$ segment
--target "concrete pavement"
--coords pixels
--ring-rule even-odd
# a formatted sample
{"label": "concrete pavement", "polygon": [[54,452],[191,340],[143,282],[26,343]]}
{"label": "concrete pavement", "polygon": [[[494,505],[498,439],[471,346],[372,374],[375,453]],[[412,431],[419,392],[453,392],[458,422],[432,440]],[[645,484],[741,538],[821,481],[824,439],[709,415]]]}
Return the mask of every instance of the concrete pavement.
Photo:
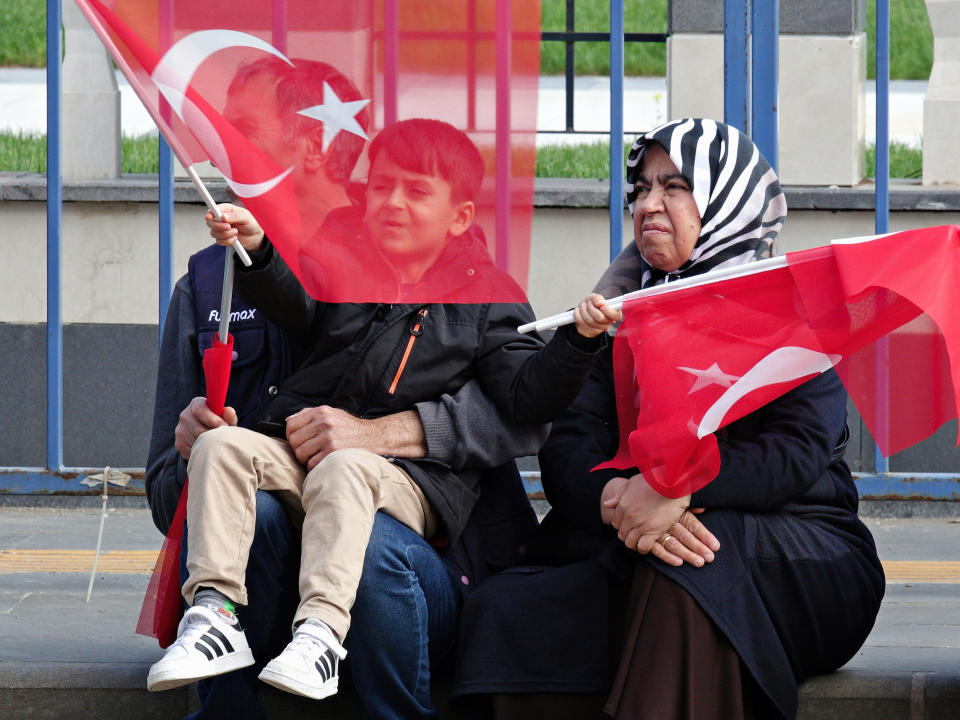
{"label": "concrete pavement", "polygon": [[[99,499],[86,497],[75,507],[0,507],[0,716],[6,720],[25,718],[171,718],[183,716],[196,702],[194,692],[185,689],[156,694],[144,690],[146,670],[161,654],[154,640],[134,634],[134,630],[153,557],[162,541],[139,497],[109,511],[104,533],[102,556],[90,604],[84,603],[99,523]],[[839,717],[874,720],[960,717],[960,518],[867,518],[888,573],[888,589],[878,621],[863,649],[837,674],[810,679],[801,689],[801,718],[807,720]],[[356,699],[348,691],[321,706],[269,689],[264,697],[273,717],[360,717]]]}

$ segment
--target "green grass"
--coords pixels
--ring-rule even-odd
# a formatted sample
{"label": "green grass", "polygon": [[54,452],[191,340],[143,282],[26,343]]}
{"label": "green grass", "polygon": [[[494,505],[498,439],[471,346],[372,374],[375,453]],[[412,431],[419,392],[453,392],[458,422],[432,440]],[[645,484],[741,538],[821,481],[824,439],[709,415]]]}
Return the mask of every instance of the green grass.
{"label": "green grass", "polygon": [[[892,0],[891,5],[891,77],[897,79],[927,79],[932,62],[933,49],[932,35],[923,0]],[[45,0],[0,0],[0,66],[45,67]],[[625,0],[625,27],[628,32],[663,33],[666,29],[666,0]],[[665,76],[665,43],[628,43],[625,50],[626,75]],[[609,73],[609,48],[607,43],[577,43],[575,51],[576,73],[586,75],[604,75]],[[605,0],[576,0],[576,31],[606,31],[609,26],[609,3]],[[564,43],[546,41],[542,46],[542,73],[547,75],[564,73]],[[565,0],[542,0],[543,30],[560,31],[565,28]],[[868,76],[874,77],[874,50],[875,0],[867,0]]]}
{"label": "green grass", "polygon": [[[890,78],[895,79],[928,79],[933,59],[933,37],[926,10],[924,0],[893,0],[890,4]],[[876,0],[868,0],[867,9],[867,56],[868,78],[875,78],[875,12]]]}
{"label": "green grass", "polygon": [[[889,162],[891,178],[922,178],[922,149],[911,147],[901,143],[893,142],[890,146]],[[871,145],[867,147],[865,161],[867,177],[875,177],[875,146]]]}
{"label": "green grass", "polygon": [[[46,173],[46,143],[44,135],[35,133],[19,133],[0,132],[0,171],[8,171]],[[124,136],[122,140],[122,172],[156,174],[158,170],[158,143],[157,136],[146,135],[135,138]]]}
{"label": "green grass", "polygon": [[[610,174],[609,145],[601,141],[587,144],[546,146],[538,149],[536,172],[537,177],[598,178],[607,178]],[[624,145],[624,162],[632,143]]]}
{"label": "green grass", "polygon": [[45,67],[45,0],[0,0],[0,66]]}
{"label": "green grass", "polygon": [[[605,178],[609,176],[609,152],[607,144],[602,142],[567,146],[549,146],[538,149],[536,173],[538,177],[595,178]],[[890,177],[899,179],[920,178],[922,174],[922,150],[899,143],[892,143],[890,149]],[[867,177],[873,177],[875,173],[875,148],[871,144],[867,149],[865,163]],[[630,144],[624,144],[624,159],[629,151]]]}
{"label": "green grass", "polygon": [[159,158],[158,135],[143,135],[138,137],[123,136],[121,143],[122,149],[122,159],[121,164],[123,173],[140,173],[157,174],[159,167]]}
{"label": "green grass", "polygon": [[[627,43],[624,52],[625,75],[665,76],[666,71],[666,43]],[[666,0],[625,0],[625,30],[629,32],[662,33],[666,31]],[[578,75],[609,75],[609,44],[604,42],[577,42],[575,46],[575,68]],[[578,0],[575,5],[575,30],[609,32],[609,2],[605,0]],[[541,43],[541,75],[563,75],[565,66],[565,43],[552,41]],[[565,0],[542,0],[542,30],[547,31],[564,31],[566,26]]]}
{"label": "green grass", "polygon": [[[543,147],[537,151],[537,177],[604,178],[609,177],[609,151],[606,142],[596,142],[588,144]],[[0,132],[0,171],[37,172],[46,172],[46,148],[44,135]],[[122,172],[154,174],[158,172],[158,146],[156,136],[146,135],[135,138],[124,137],[122,141]],[[890,155],[891,178],[919,178],[922,174],[922,151],[899,143],[892,143]],[[868,146],[866,158],[867,176],[874,176],[875,151],[873,146]],[[624,145],[624,160],[629,151],[630,142]]]}
{"label": "green grass", "polygon": [[16,132],[18,133],[0,132],[0,171],[37,172],[46,172],[46,145],[44,136],[32,133]]}

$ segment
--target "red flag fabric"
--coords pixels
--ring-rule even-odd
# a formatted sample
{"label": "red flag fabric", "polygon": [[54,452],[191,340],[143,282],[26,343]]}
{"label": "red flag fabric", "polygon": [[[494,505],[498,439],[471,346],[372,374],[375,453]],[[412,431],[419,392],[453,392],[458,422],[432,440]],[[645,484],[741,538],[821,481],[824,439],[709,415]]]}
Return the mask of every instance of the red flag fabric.
{"label": "red flag fabric", "polygon": [[138,634],[156,638],[161,648],[166,648],[176,640],[178,625],[184,611],[184,601],[181,593],[180,572],[180,559],[188,493],[188,481],[184,484],[174,517],[159,554],[147,588],[136,628]]}
{"label": "red flag fabric", "polygon": [[[210,159],[264,228],[272,243],[315,299],[339,302],[397,302],[431,302],[515,301],[523,298],[527,280],[533,190],[540,25],[539,3],[492,0],[453,4],[424,0],[387,0],[371,3],[330,0],[319,6],[311,0],[285,0],[268,3],[249,0],[146,4],[132,0],[76,0],[185,166]],[[476,197],[475,231],[468,235],[492,260],[472,267],[469,284],[449,272],[437,273],[422,288],[404,278],[386,283],[382,273],[365,271],[371,257],[362,251],[352,255],[353,243],[325,243],[321,230],[332,210],[351,206],[350,183],[367,177],[364,145],[385,127],[416,116],[441,120],[465,132],[482,156],[485,177]],[[371,231],[366,238],[378,250],[378,237]]]}
{"label": "red flag fabric", "polygon": [[617,456],[598,467],[638,468],[655,490],[671,498],[690,494],[710,482],[719,470],[719,452],[714,432],[822,372],[835,367],[882,452],[889,456],[924,439],[957,414],[960,383],[960,227],[944,226],[874,237],[835,241],[831,246],[787,254],[784,267],[638,299],[625,304],[625,318],[614,342],[614,366],[621,439]]}

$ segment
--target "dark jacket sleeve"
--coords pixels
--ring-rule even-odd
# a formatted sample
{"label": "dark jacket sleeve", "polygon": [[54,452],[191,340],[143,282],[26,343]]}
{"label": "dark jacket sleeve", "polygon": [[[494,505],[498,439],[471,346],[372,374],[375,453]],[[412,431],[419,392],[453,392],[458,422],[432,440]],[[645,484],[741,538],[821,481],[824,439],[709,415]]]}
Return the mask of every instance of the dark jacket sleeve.
{"label": "dark jacket sleeve", "polygon": [[502,413],[485,393],[477,380],[470,380],[453,395],[444,394],[439,400],[417,403],[415,407],[423,425],[427,448],[427,456],[441,461],[458,471],[467,468],[493,468],[518,457],[536,454],[542,445],[549,431],[549,424],[514,423]]}
{"label": "dark jacket sleeve", "polygon": [[[831,463],[831,454],[843,435],[846,419],[846,393],[836,373],[831,370],[808,381],[730,426],[726,439],[719,439],[721,466],[719,474],[712,482],[694,494],[691,503],[694,507],[731,508],[750,510],[771,510],[796,500],[809,492],[824,476]],[[833,493],[832,481],[820,483],[828,493]],[[819,497],[820,501],[829,501],[835,498]]]}
{"label": "dark jacket sleeve", "polygon": [[154,523],[161,532],[166,533],[172,520],[186,476],[186,463],[174,447],[174,432],[181,412],[193,398],[201,394],[201,374],[197,345],[196,315],[188,278],[184,276],[176,284],[168,309],[161,341],[152,427],[145,476],[146,497],[151,510]]}
{"label": "dark jacket sleeve", "polygon": [[583,385],[597,356],[607,344],[605,334],[589,340],[580,336],[573,325],[560,328],[545,346],[538,334],[521,335],[517,331],[518,326],[532,320],[533,315],[528,305],[496,303],[490,305],[479,356],[479,375],[486,391],[512,422],[549,423],[569,406]]}
{"label": "dark jacket sleeve", "polygon": [[311,330],[324,306],[307,294],[299,280],[289,268],[279,253],[275,252],[269,240],[265,239],[264,246],[258,251],[251,254],[252,266],[245,267],[235,259],[237,271],[236,276],[237,287],[248,302],[258,308],[275,324],[305,346],[309,346]]}
{"label": "dark jacket sleeve", "polygon": [[543,487],[551,507],[567,522],[582,530],[592,533],[602,533],[605,527],[600,519],[600,500],[604,485],[614,477],[635,475],[635,470],[604,470],[590,472],[594,466],[613,457],[617,449],[619,437],[613,381],[612,352],[608,349],[602,353],[572,405],[554,421],[550,435],[539,456]]}

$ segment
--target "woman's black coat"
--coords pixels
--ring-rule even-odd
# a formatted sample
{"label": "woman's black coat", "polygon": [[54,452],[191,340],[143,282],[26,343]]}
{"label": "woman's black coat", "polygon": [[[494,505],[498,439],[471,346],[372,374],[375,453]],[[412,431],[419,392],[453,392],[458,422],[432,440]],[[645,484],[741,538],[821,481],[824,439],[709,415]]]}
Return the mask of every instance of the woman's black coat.
{"label": "woman's black coat", "polygon": [[[780,716],[795,717],[798,700],[796,686],[809,675],[831,671],[843,665],[861,646],[872,628],[884,590],[884,577],[870,533],[857,517],[858,496],[847,465],[833,453],[846,434],[846,393],[833,371],[816,377],[720,432],[721,472],[715,480],[692,496],[691,506],[706,508],[700,519],[722,544],[713,562],[700,569],[686,564],[678,568],[626,551],[600,517],[600,496],[606,481],[618,475],[630,476],[637,471],[606,470],[590,473],[591,468],[614,455],[619,440],[611,358],[607,350],[572,407],[556,421],[540,457],[545,492],[552,508],[540,529],[539,541],[529,550],[552,565],[582,561],[575,565],[538,571],[530,568],[494,577],[469,600],[464,611],[462,644],[463,662],[458,674],[458,692],[508,692],[605,691],[615,668],[607,659],[608,589],[592,577],[594,603],[580,598],[580,621],[571,626],[572,614],[553,628],[548,615],[559,616],[564,596],[574,601],[576,578],[595,575],[598,556],[609,581],[628,580],[633,562],[644,560],[685,588],[725,634]],[[498,659],[518,655],[528,658],[518,665],[507,659],[505,674],[482,670]],[[581,658],[576,668],[560,656]],[[574,649],[570,654],[558,649],[566,642]],[[602,615],[601,623],[582,614]],[[496,648],[499,637],[509,645]]]}

